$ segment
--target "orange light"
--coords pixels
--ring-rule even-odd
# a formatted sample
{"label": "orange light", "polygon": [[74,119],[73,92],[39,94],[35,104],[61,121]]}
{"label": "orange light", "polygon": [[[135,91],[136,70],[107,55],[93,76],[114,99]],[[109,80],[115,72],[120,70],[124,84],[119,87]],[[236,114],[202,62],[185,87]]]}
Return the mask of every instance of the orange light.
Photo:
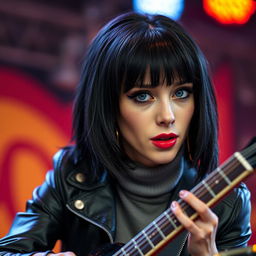
{"label": "orange light", "polygon": [[226,24],[244,24],[248,21],[251,16],[255,11],[256,7],[255,8],[256,5],[254,0],[204,0],[203,2],[203,6],[207,14],[214,18],[221,23]]}

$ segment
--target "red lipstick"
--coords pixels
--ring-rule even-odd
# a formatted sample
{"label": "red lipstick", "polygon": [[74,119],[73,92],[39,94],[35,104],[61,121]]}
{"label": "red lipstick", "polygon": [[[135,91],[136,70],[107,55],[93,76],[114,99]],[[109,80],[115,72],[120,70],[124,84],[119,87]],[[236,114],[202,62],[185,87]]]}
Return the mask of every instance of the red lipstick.
{"label": "red lipstick", "polygon": [[174,133],[172,133],[166,134],[167,133],[163,133],[151,138],[152,143],[157,147],[162,149],[166,149],[170,148],[174,146],[176,142],[178,137],[179,136]]}

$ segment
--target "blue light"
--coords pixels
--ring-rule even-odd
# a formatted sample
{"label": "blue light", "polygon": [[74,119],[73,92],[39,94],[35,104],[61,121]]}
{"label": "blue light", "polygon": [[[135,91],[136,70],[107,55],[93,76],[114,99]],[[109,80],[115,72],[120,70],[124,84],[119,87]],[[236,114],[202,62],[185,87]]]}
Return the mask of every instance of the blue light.
{"label": "blue light", "polygon": [[175,20],[179,19],[184,9],[184,0],[133,0],[133,9],[137,12],[139,12],[151,14],[161,14],[169,17]]}

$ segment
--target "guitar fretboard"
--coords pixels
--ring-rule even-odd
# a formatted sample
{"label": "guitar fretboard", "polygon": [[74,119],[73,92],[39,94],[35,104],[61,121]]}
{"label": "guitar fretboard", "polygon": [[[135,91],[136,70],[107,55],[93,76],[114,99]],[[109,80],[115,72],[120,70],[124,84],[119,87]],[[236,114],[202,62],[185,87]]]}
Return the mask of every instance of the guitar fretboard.
{"label": "guitar fretboard", "polygon": [[[248,162],[240,153],[237,152],[219,167],[207,176],[207,177],[190,191],[209,206],[211,206],[215,203],[235,186],[239,183],[253,171],[253,167]],[[151,255],[161,248],[170,240],[178,234],[183,228],[169,207],[165,212],[164,212],[126,244],[117,252],[112,256],[138,256]],[[189,206],[186,202],[180,199],[178,202],[185,213],[192,219],[194,219],[198,216],[194,209]],[[254,149],[255,151],[255,144]]]}

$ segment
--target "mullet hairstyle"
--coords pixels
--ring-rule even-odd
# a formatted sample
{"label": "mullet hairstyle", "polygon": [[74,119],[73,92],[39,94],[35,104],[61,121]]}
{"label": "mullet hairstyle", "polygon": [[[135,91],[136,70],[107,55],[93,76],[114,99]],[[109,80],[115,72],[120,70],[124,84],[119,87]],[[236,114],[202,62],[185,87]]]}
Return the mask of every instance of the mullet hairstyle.
{"label": "mullet hairstyle", "polygon": [[217,139],[218,129],[216,101],[212,84],[208,73],[206,60],[201,51],[193,40],[178,23],[162,15],[147,15],[130,12],[117,17],[104,26],[95,37],[88,49],[82,70],[81,78],[75,100],[73,118],[73,138],[75,142],[75,153],[89,165],[95,177],[105,168],[112,172],[121,171],[127,167],[126,157],[119,143],[117,134],[118,128],[117,121],[119,113],[119,101],[121,93],[126,92],[135,86],[142,85],[147,68],[150,70],[151,82],[150,86],[155,87],[164,82],[171,86],[174,81],[193,83],[193,92],[195,103],[195,108],[190,126],[186,145],[185,156],[192,166],[198,169],[198,177],[202,178],[206,173],[216,168],[218,163],[218,150]]}

